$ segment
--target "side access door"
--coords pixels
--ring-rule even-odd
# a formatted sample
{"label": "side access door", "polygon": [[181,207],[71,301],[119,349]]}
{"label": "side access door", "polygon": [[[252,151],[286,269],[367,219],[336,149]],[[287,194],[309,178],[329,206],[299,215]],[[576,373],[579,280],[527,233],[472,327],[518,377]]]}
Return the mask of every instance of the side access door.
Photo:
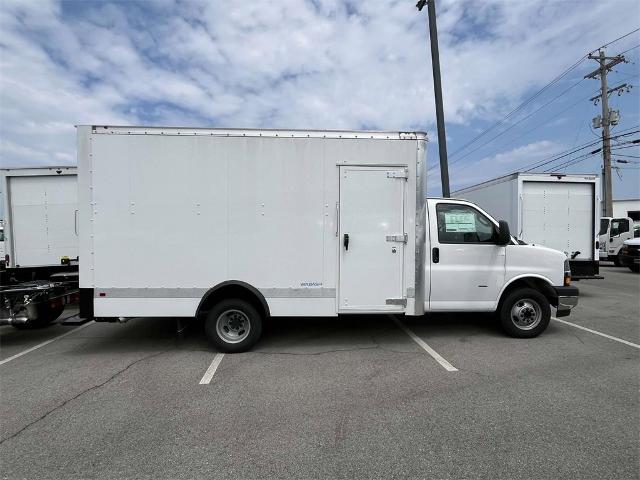
{"label": "side access door", "polygon": [[339,273],[338,312],[350,312],[403,311],[407,301],[403,296],[403,266],[406,237],[403,222],[406,170],[402,168],[386,167],[340,166],[339,239]]}
{"label": "side access door", "polygon": [[497,298],[505,279],[506,255],[506,247],[497,245],[497,228],[491,219],[472,205],[443,201],[428,201],[429,228],[431,248],[429,310],[434,311],[489,311],[495,309]]}

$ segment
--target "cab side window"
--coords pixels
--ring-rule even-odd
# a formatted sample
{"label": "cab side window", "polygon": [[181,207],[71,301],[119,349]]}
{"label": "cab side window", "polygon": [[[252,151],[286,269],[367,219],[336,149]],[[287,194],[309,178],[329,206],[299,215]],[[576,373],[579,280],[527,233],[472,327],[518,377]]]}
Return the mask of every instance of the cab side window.
{"label": "cab side window", "polygon": [[615,236],[629,231],[629,223],[628,219],[618,219],[612,221],[610,235]]}
{"label": "cab side window", "polygon": [[438,238],[440,243],[453,243],[457,244],[472,243],[476,243],[495,244],[497,240],[496,229],[494,223],[474,208],[466,205],[439,203],[436,207],[438,231]]}

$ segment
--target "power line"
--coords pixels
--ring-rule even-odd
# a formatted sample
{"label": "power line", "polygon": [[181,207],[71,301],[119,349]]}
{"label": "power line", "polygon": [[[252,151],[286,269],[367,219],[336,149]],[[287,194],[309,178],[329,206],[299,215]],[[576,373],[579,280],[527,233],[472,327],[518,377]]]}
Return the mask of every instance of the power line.
{"label": "power line", "polygon": [[537,92],[507,114],[499,121],[483,131],[471,140],[451,154],[450,159],[465,149],[470,145],[474,143],[480,138],[501,125],[512,116],[522,110],[527,105],[567,75],[579,65],[587,58],[586,54],[572,65],[553,79]]}
{"label": "power line", "polygon": [[450,162],[450,165],[453,165],[458,162],[490,143],[499,137],[503,135],[521,123],[530,118],[538,112],[549,105],[575,87],[583,81],[584,81],[584,77],[563,91],[558,95],[542,105],[526,116],[516,122],[507,128],[478,146],[468,152],[460,157]]}
{"label": "power line", "polygon": [[[590,157],[596,155],[600,153],[601,149],[597,149],[592,152],[587,153],[566,161],[554,166],[544,170],[544,174],[545,173],[556,170],[561,168],[565,169],[578,163],[580,163]],[[612,167],[615,168],[620,168],[618,167]],[[627,163],[626,161],[622,163]]]}
{"label": "power line", "polygon": [[[524,172],[528,172],[549,164],[573,154],[590,147],[600,143],[600,139],[587,142],[573,149],[562,151],[538,161],[520,168],[518,171]],[[640,130],[624,133],[622,133],[633,128],[638,128],[638,124],[630,129],[623,130],[615,136],[612,136],[611,139],[618,138],[634,134],[640,132]],[[601,151],[601,149],[596,149],[593,153],[597,153]]]}
{"label": "power line", "polygon": [[[524,173],[537,169],[561,159],[571,155],[585,149],[593,146],[599,143],[601,141],[597,140],[588,143],[562,154],[557,154],[547,158],[542,161],[538,161],[535,165],[525,169],[524,170],[518,169]],[[594,153],[598,153],[595,150]]]}
{"label": "power line", "polygon": [[598,48],[597,48],[589,53],[593,53],[601,49],[603,49],[612,44],[635,33],[639,31],[640,31],[640,28],[638,28],[621,36],[605,44]]}
{"label": "power line", "polygon": [[[551,117],[546,120],[540,122],[536,127],[527,130],[521,134],[513,138],[508,142],[500,147],[501,149],[513,144],[517,140],[532,133],[533,132],[545,126],[547,121],[560,115],[586,100],[590,99],[592,94],[586,98],[582,98],[570,105],[564,109],[557,112],[553,113]],[[525,120],[532,115],[547,105],[553,102],[553,100],[544,105],[527,117],[524,118],[512,126],[515,126]],[[468,163],[462,167],[457,169],[456,172],[458,173],[465,169],[470,167],[472,164]],[[594,132],[589,124],[589,128],[595,137],[602,138]],[[575,86],[575,84],[569,88],[559,95],[556,99],[564,93]],[[462,158],[450,163],[453,164]],[[482,145],[474,150],[474,151],[482,147]],[[501,134],[494,137],[494,139],[501,135]],[[511,127],[505,131],[501,133],[503,133],[513,127]],[[468,153],[473,153],[473,152],[473,151]],[[466,156],[469,154],[464,154]]]}
{"label": "power line", "polygon": [[[517,113],[539,96],[558,82],[581,64],[588,56],[588,54],[582,57],[569,67],[553,79],[533,95],[527,99],[497,122],[481,132],[452,153],[449,157],[451,159],[481,138],[498,127],[502,125],[511,117]],[[607,43],[599,48],[603,48],[631,35],[636,32],[640,31],[640,27],[619,37]],[[453,164],[477,150],[476,149],[451,163],[449,164]],[[625,52],[630,50],[637,47],[633,47],[625,51]],[[597,51],[597,48],[590,53]],[[485,145],[481,145],[479,148]]]}
{"label": "power line", "polygon": [[640,159],[640,156],[635,155],[621,154],[614,154],[617,156],[621,157],[636,158]]}
{"label": "power line", "polygon": [[597,155],[597,153],[587,153],[567,161],[555,166],[548,168],[542,172],[545,173],[556,171],[560,169],[565,169],[576,164],[584,161],[593,156]]}
{"label": "power line", "polygon": [[623,50],[625,51],[619,53],[619,55],[621,55],[637,48],[640,47],[640,44],[639,44],[637,45],[636,45],[626,50]]}

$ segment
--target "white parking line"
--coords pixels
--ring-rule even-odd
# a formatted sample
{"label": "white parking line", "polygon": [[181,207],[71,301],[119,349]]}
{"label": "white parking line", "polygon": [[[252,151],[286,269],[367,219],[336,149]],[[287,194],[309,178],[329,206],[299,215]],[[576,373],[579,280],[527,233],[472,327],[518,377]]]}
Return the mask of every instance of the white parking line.
{"label": "white parking line", "polygon": [[394,316],[390,316],[395,323],[415,342],[438,362],[443,367],[450,372],[454,372],[458,370],[432,348],[429,345],[416,335]]}
{"label": "white parking line", "polygon": [[201,385],[209,384],[221,362],[224,356],[223,352],[215,355],[215,356],[212,362],[202,378],[199,383]]}
{"label": "white parking line", "polygon": [[0,362],[0,366],[31,352],[47,345],[57,340],[72,334],[94,323],[94,321],[92,320],[74,329],[63,334],[41,343],[21,352],[18,353],[1,361]]}
{"label": "white parking line", "polygon": [[553,317],[552,319],[561,323],[583,330],[624,344],[635,348],[640,349],[640,345],[604,333],[579,325],[563,320]]}

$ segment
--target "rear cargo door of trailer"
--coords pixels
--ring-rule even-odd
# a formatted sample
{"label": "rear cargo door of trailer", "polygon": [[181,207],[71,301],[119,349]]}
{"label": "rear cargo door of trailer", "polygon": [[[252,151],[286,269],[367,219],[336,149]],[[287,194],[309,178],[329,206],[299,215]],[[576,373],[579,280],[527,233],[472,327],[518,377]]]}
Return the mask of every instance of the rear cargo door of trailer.
{"label": "rear cargo door of trailer", "polygon": [[592,183],[563,182],[530,181],[524,180],[522,187],[521,207],[522,215],[522,239],[526,242],[532,244],[539,244],[565,252],[570,257],[579,252],[575,258],[580,259],[593,259],[594,225],[594,187]]}
{"label": "rear cargo door of trailer", "polygon": [[63,255],[74,259],[78,254],[77,217],[77,180],[75,175],[62,175],[60,176],[16,176],[9,179],[11,235],[15,265],[22,266],[59,265]]}

